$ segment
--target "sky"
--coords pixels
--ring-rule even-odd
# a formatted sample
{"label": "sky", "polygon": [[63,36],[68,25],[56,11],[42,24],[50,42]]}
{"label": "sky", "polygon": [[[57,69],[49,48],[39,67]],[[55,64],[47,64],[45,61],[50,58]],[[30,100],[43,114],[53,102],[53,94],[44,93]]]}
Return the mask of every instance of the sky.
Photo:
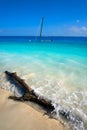
{"label": "sky", "polygon": [[43,36],[87,36],[87,0],[0,0],[0,36],[39,36],[40,30],[41,18],[44,17],[43,33]]}

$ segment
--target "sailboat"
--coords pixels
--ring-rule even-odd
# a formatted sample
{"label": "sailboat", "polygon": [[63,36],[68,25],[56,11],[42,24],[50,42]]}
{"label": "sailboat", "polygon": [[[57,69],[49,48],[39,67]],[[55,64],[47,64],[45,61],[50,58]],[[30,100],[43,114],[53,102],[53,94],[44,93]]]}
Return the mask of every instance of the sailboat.
{"label": "sailboat", "polygon": [[[40,28],[40,34],[39,37],[38,35],[39,39],[37,39],[37,36],[33,41],[39,41],[37,40],[42,41],[43,41],[42,38],[42,32],[44,20],[44,17],[42,17]],[[29,42],[33,42],[31,41],[33,40],[29,40]]]}
{"label": "sailboat", "polygon": [[42,38],[42,33],[44,21],[44,17],[42,17],[40,29],[40,41],[43,42],[51,42],[51,40],[43,39]]}
{"label": "sailboat", "polygon": [[[49,39],[42,39],[43,26],[44,22],[44,17],[42,17],[40,28],[40,32],[39,39],[38,40],[34,40],[34,41],[38,41],[39,40],[41,42],[53,42]],[[28,41],[31,42],[31,40]],[[36,39],[37,39],[37,38],[36,37]]]}

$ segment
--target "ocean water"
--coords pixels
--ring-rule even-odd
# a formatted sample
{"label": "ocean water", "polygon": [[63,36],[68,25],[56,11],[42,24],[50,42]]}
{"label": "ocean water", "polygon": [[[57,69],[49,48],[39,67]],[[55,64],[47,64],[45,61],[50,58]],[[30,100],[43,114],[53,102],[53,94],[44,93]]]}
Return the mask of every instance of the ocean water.
{"label": "ocean water", "polygon": [[[43,37],[41,42],[39,38],[40,37],[0,37],[0,87],[2,88],[9,89],[13,89],[14,91],[14,85],[10,84],[6,79],[4,72],[6,70],[13,72],[17,72],[17,74],[27,82],[38,94],[42,95],[47,98],[51,99],[53,102],[53,104],[58,103],[59,107],[55,106],[55,110],[57,114],[58,118],[59,116],[59,109],[63,109],[67,110],[71,112],[69,124],[74,125],[73,129],[80,130],[87,130],[87,38],[83,37]],[[75,121],[73,121],[74,116],[73,118],[73,112],[75,116]],[[78,119],[79,117],[80,121]]]}

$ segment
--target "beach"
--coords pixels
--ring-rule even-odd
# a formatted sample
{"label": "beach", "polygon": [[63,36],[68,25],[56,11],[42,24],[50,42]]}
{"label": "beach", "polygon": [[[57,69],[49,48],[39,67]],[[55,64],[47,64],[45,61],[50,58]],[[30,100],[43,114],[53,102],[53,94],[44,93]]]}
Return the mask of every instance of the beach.
{"label": "beach", "polygon": [[59,121],[54,119],[50,119],[47,115],[43,115],[43,113],[39,112],[30,106],[24,103],[20,102],[18,102],[8,99],[9,96],[13,94],[12,93],[8,91],[0,89],[0,100],[1,98],[0,103],[0,130],[66,130],[65,126]]}

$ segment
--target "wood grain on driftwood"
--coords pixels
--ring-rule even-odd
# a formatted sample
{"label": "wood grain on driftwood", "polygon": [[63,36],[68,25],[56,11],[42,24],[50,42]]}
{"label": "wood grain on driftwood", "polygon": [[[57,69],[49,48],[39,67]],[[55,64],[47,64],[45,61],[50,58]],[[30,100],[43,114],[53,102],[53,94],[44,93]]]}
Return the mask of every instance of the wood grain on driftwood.
{"label": "wood grain on driftwood", "polygon": [[18,85],[19,87],[24,89],[25,90],[25,94],[21,97],[17,98],[19,97],[14,97],[14,99],[19,100],[29,101],[27,100],[35,102],[41,105],[46,108],[53,110],[54,110],[54,106],[52,105],[52,101],[41,96],[40,96],[36,93],[35,92],[30,86],[25,83],[25,81],[18,76],[17,75],[16,73],[11,73],[7,71],[5,71],[6,75]]}

